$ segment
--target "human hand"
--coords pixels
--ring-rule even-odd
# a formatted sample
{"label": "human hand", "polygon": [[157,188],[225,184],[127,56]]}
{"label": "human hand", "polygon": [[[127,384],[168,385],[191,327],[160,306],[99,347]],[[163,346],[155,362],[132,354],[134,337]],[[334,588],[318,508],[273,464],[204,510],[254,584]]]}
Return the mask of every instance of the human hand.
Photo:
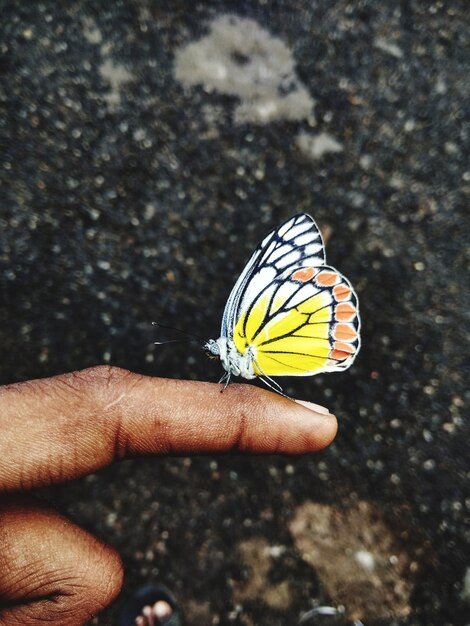
{"label": "human hand", "polygon": [[145,377],[118,368],[100,366],[51,378],[0,387],[0,593],[0,626],[27,626],[47,623],[51,626],[80,626],[110,603],[120,591],[123,574],[120,558],[114,550],[72,523],[52,509],[21,493],[32,488],[66,481],[95,471],[117,461],[138,455],[197,454],[236,452],[255,454],[301,454],[315,451],[329,445],[336,433],[336,419],[315,405],[306,406],[252,386],[233,384],[222,394],[216,384]]}

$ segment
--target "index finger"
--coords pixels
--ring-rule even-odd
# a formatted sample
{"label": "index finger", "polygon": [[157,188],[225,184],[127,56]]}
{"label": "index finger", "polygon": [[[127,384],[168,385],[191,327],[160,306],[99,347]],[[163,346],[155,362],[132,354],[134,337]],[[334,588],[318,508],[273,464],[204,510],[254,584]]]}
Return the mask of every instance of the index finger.
{"label": "index finger", "polygon": [[0,490],[17,490],[55,483],[87,474],[121,459],[148,454],[191,454],[220,453],[233,451],[257,454],[301,454],[315,451],[328,445],[336,435],[337,424],[334,416],[292,401],[276,394],[248,385],[231,384],[222,394],[218,384],[147,377],[114,367],[100,366],[46,379],[25,382],[0,388]]}

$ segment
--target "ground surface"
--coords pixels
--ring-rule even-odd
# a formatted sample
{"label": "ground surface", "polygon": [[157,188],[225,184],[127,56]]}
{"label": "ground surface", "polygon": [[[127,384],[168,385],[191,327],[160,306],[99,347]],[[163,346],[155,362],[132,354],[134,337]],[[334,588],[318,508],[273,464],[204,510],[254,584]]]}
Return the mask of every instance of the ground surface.
{"label": "ground surface", "polygon": [[[192,624],[295,625],[300,614],[318,603],[340,605],[367,624],[465,625],[470,611],[469,489],[469,429],[463,415],[469,365],[464,362],[469,303],[464,287],[468,238],[468,126],[469,25],[465,2],[310,1],[154,2],[140,1],[105,3],[1,3],[0,38],[0,381],[6,382],[44,376],[105,362],[156,375],[217,380],[220,371],[194,347],[155,348],[152,320],[166,321],[208,337],[216,336],[225,298],[253,248],[268,230],[296,212],[310,211],[325,233],[329,263],[338,266],[358,288],[363,320],[363,349],[353,368],[344,374],[286,382],[286,392],[329,406],[341,421],[338,437],[328,451],[303,458],[248,458],[149,459],[126,463],[46,494],[55,504],[120,549],[127,567],[126,593],[151,577],[165,581],[184,602]],[[114,609],[109,609],[94,623],[113,624]]]}

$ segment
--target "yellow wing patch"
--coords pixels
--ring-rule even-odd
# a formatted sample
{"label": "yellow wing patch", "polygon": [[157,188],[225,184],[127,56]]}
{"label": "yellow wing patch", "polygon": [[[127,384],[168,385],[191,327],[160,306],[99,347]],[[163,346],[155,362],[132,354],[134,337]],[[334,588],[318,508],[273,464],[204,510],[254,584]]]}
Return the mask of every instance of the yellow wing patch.
{"label": "yellow wing patch", "polygon": [[345,369],[350,365],[359,347],[359,322],[356,297],[347,280],[333,268],[323,266],[316,268],[298,268],[288,277],[283,277],[279,284],[259,296],[237,322],[233,337],[238,352],[243,355],[249,347],[254,355],[253,363],[255,374],[259,376],[295,376],[310,375],[323,371]]}

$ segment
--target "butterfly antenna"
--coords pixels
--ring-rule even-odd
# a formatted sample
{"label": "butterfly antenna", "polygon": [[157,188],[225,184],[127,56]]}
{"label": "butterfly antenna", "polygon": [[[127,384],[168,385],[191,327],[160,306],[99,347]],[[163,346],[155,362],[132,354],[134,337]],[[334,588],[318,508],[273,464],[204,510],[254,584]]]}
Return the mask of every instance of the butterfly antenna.
{"label": "butterfly antenna", "polygon": [[167,340],[163,341],[158,341],[154,342],[154,345],[163,345],[171,343],[179,343],[187,341],[190,341],[188,340]]}
{"label": "butterfly antenna", "polygon": [[[163,325],[159,323],[154,321],[152,325],[166,330],[170,330],[176,332],[205,343],[205,339],[193,333],[177,328],[171,326]],[[162,343],[167,343],[175,341],[183,341],[181,340],[171,340],[167,342],[154,342],[159,344]]]}

